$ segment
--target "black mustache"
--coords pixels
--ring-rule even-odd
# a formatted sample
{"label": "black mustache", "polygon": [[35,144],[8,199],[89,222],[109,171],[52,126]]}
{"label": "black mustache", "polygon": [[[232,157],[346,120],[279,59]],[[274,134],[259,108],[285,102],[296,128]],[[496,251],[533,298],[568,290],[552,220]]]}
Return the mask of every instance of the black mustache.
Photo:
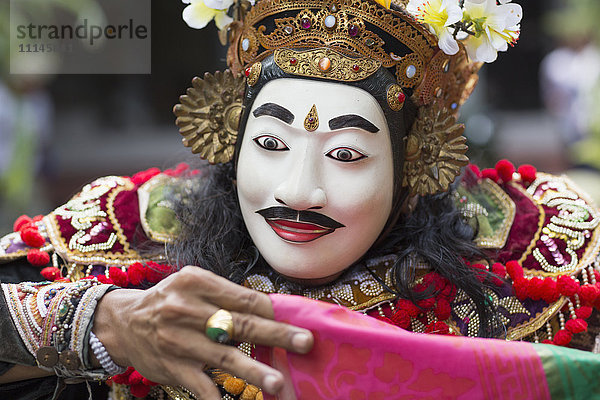
{"label": "black mustache", "polygon": [[287,207],[279,206],[275,206],[263,209],[262,209],[255,212],[267,219],[284,219],[307,223],[315,224],[330,229],[335,229],[344,227],[346,226],[333,219],[317,212],[306,210],[295,210]]}

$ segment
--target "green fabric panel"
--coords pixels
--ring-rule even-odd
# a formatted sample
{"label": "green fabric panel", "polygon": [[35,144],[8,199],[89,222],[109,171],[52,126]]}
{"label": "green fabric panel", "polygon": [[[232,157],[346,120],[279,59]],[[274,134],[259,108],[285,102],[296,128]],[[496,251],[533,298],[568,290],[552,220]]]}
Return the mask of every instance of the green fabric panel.
{"label": "green fabric panel", "polygon": [[[468,189],[460,185],[457,190],[459,195],[459,199],[456,203],[457,208],[460,209],[469,203],[473,203],[478,204],[485,208],[488,213],[487,216],[479,214],[467,221],[478,231],[478,237],[492,237],[495,233],[502,225],[506,217],[500,208],[484,190],[482,190],[478,185]],[[465,197],[467,201],[464,203],[459,202],[461,197]]]}
{"label": "green fabric panel", "polygon": [[556,399],[565,400],[596,399],[600,398],[600,355],[589,352],[567,348],[559,346],[539,344],[534,344],[534,347],[541,359],[546,376],[552,399]]}
{"label": "green fabric panel", "polygon": [[166,192],[170,191],[167,187],[167,185],[161,185],[152,189],[149,195],[148,207],[146,211],[146,219],[151,230],[157,233],[176,236],[179,231],[179,223],[176,217],[175,213],[172,209],[171,201],[169,200]]}

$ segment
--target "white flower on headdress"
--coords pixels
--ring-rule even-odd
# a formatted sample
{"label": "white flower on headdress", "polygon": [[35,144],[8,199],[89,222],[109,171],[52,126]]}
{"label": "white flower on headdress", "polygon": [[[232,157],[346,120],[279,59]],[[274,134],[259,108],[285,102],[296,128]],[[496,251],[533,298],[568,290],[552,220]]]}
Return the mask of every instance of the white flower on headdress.
{"label": "white flower on headdress", "polygon": [[465,22],[470,22],[473,24],[470,28],[476,35],[470,35],[465,39],[464,43],[470,58],[474,61],[486,62],[489,63],[497,60],[497,51],[506,51],[509,44],[512,45],[517,42],[520,32],[520,23],[522,16],[522,9],[520,5],[510,3],[511,0],[500,0],[501,5],[497,5],[496,0],[465,0],[464,4],[465,14]]}
{"label": "white flower on headdress", "polygon": [[226,14],[229,8],[233,3],[233,0],[182,0],[184,4],[189,4],[183,11],[182,15],[185,22],[191,27],[197,29],[203,29],[213,18],[218,29],[222,29],[234,20]]}
{"label": "white flower on headdress", "polygon": [[454,55],[460,50],[457,42],[453,35],[454,29],[450,26],[462,20],[463,12],[458,3],[458,0],[410,0],[406,8],[406,10],[410,13],[420,22],[428,24],[431,31],[438,36],[439,40],[438,44],[441,50],[448,55]]}

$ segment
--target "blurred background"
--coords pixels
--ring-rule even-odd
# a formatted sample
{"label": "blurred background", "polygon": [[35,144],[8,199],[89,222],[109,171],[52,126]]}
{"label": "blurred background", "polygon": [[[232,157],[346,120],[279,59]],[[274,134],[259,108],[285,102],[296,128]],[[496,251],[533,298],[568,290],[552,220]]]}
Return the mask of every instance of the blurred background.
{"label": "blurred background", "polygon": [[[9,0],[0,0],[0,232],[10,232],[14,219],[22,213],[32,215],[48,212],[67,201],[81,186],[97,177],[111,174],[128,175],[152,166],[169,167],[190,154],[182,146],[171,109],[195,76],[225,68],[225,48],[220,45],[214,23],[201,31],[190,29],[180,17],[185,4],[176,0],[152,0],[152,73],[148,75],[9,75],[8,70],[8,42]],[[478,88],[463,109],[462,120],[467,124],[471,160],[482,167],[492,167],[500,158],[507,158],[516,164],[531,163],[540,170],[556,173],[566,171],[596,198],[600,199],[600,181],[597,175],[600,162],[600,30],[597,26],[600,15],[600,2],[596,0],[519,0],[524,12],[521,37],[516,47],[500,54],[498,61],[482,69]],[[68,7],[69,1],[47,0],[56,1]]]}

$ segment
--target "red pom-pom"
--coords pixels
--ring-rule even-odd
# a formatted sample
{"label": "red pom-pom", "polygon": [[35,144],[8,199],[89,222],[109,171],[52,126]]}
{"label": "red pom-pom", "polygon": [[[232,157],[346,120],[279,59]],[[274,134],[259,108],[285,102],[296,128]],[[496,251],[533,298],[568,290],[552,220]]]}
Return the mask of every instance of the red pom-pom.
{"label": "red pom-pom", "polygon": [[13,225],[13,231],[17,232],[19,231],[26,226],[31,224],[32,220],[29,216],[25,215],[20,215],[16,220]]}
{"label": "red pom-pom", "polygon": [[39,248],[45,244],[45,240],[36,227],[31,226],[21,230],[20,234],[21,238],[26,245],[33,247]]}
{"label": "red pom-pom", "polygon": [[435,299],[433,298],[426,298],[428,299],[421,300],[417,303],[418,307],[419,307],[423,310],[427,311],[432,310],[435,305]]}
{"label": "red pom-pom", "polygon": [[128,267],[127,271],[128,279],[131,284],[136,286],[141,284],[146,278],[146,268],[140,263],[134,263]]}
{"label": "red pom-pom", "polygon": [[468,167],[472,172],[478,179],[481,179],[482,177],[483,176],[481,171],[477,165],[471,163],[471,164],[468,165]]}
{"label": "red pom-pom", "polygon": [[540,343],[552,345],[556,345],[555,344],[552,340],[546,339],[544,340]]}
{"label": "red pom-pom", "polygon": [[128,384],[131,385],[132,385],[143,382],[142,381],[143,377],[137,370],[135,370],[129,375],[128,380]]}
{"label": "red pom-pom", "polygon": [[32,218],[32,222],[38,222],[42,220],[44,216],[42,215],[37,215]]}
{"label": "red pom-pom", "polygon": [[537,173],[537,172],[536,168],[531,165],[527,164],[523,164],[525,165],[521,165],[518,169],[518,173],[521,175],[522,182],[528,185],[535,181]]}
{"label": "red pom-pom", "polygon": [[513,280],[514,281],[524,276],[523,268],[521,266],[517,261],[510,261],[506,263],[506,269],[509,275]]}
{"label": "red pom-pom", "polygon": [[560,329],[555,335],[553,341],[556,345],[563,346],[567,346],[565,345],[569,344],[572,339],[572,333],[564,329]]}
{"label": "red pom-pom", "polygon": [[590,317],[592,313],[593,310],[592,307],[588,306],[583,306],[575,310],[575,313],[578,318],[582,319],[586,319]]}
{"label": "red pom-pom", "polygon": [[506,274],[506,268],[503,264],[499,263],[494,263],[491,268],[492,272],[502,278],[505,278]]}
{"label": "red pom-pom", "polygon": [[137,398],[143,398],[147,396],[149,394],[150,390],[150,386],[147,386],[142,383],[138,383],[140,384],[135,384],[130,386],[130,391],[131,395]]}
{"label": "red pom-pom", "polygon": [[173,268],[171,266],[164,264],[159,264],[151,261],[147,263],[146,274],[146,279],[151,283],[157,283],[164,279],[168,274],[172,272]]}
{"label": "red pom-pom", "polygon": [[505,159],[502,159],[496,164],[495,168],[500,179],[505,183],[510,182],[513,178],[513,173],[515,172],[515,168],[513,164],[509,161]]}
{"label": "red pom-pom", "polygon": [[529,297],[528,288],[528,280],[522,277],[515,280],[514,281],[513,289],[514,288],[515,295],[518,299],[523,301]]}
{"label": "red pom-pom", "polygon": [[407,312],[403,311],[405,310],[401,310],[396,312],[395,312],[390,318],[394,325],[398,326],[404,329],[408,329],[410,327],[411,323],[411,319]]}
{"label": "red pom-pom", "polygon": [[595,285],[586,284],[581,286],[579,294],[580,300],[585,304],[590,304],[594,303],[597,298],[599,297],[600,293],[600,289]]}
{"label": "red pom-pom", "polygon": [[586,331],[588,329],[588,325],[587,322],[582,319],[571,319],[566,322],[565,326],[566,330],[567,330],[573,334],[575,334]]}
{"label": "red pom-pom", "polygon": [[99,275],[96,277],[98,280],[98,281],[104,284],[112,284],[114,283],[112,279],[109,278],[105,275]]}
{"label": "red pom-pom", "polygon": [[57,279],[63,278],[61,272],[58,268],[54,267],[46,267],[40,271],[40,273],[44,278],[45,279],[49,281],[54,281]]}
{"label": "red pom-pom", "polygon": [[560,296],[558,290],[556,281],[552,278],[546,276],[543,281],[542,299],[548,303],[552,303],[556,301]]}
{"label": "red pom-pom", "polygon": [[542,298],[543,296],[543,281],[541,278],[537,277],[532,277],[534,278],[529,279],[528,286],[528,291],[530,298],[534,300],[538,300]]}
{"label": "red pom-pom", "polygon": [[441,334],[445,335],[449,333],[449,328],[447,324],[443,322],[439,321],[430,324],[426,326],[425,332],[428,333],[437,334]]}
{"label": "red pom-pom", "polygon": [[122,287],[127,287],[128,285],[128,281],[127,274],[120,269],[122,268],[116,267],[110,267],[109,270],[109,276],[112,280],[115,285]]}
{"label": "red pom-pom", "polygon": [[580,285],[573,279],[570,276],[564,275],[557,277],[557,283],[559,292],[564,296],[572,296],[575,294],[579,293],[580,289]]}
{"label": "red pom-pom", "polygon": [[161,171],[157,168],[150,168],[150,169],[143,171],[141,171],[133,175],[131,179],[135,185],[140,185],[146,182],[156,175],[160,174]]}
{"label": "red pom-pom", "polygon": [[38,250],[39,249],[30,249],[27,253],[27,258],[28,262],[34,266],[43,266],[47,265],[50,261],[50,256],[47,252]]}
{"label": "red pom-pom", "polygon": [[398,312],[401,310],[407,313],[410,317],[414,317],[418,316],[421,312],[421,310],[414,304],[410,301],[405,299],[399,299],[396,304],[396,308]]}
{"label": "red pom-pom", "polygon": [[175,169],[170,169],[166,170],[163,172],[165,175],[172,176],[176,177],[179,176],[189,168],[188,164],[184,163],[179,163]]}
{"label": "red pom-pom", "polygon": [[439,320],[445,320],[449,318],[450,318],[451,312],[451,307],[449,302],[445,299],[439,299],[436,305],[435,311],[435,314]]}
{"label": "red pom-pom", "polygon": [[484,178],[486,178],[498,183],[500,179],[498,174],[496,170],[492,168],[488,168],[481,171],[483,179]]}

